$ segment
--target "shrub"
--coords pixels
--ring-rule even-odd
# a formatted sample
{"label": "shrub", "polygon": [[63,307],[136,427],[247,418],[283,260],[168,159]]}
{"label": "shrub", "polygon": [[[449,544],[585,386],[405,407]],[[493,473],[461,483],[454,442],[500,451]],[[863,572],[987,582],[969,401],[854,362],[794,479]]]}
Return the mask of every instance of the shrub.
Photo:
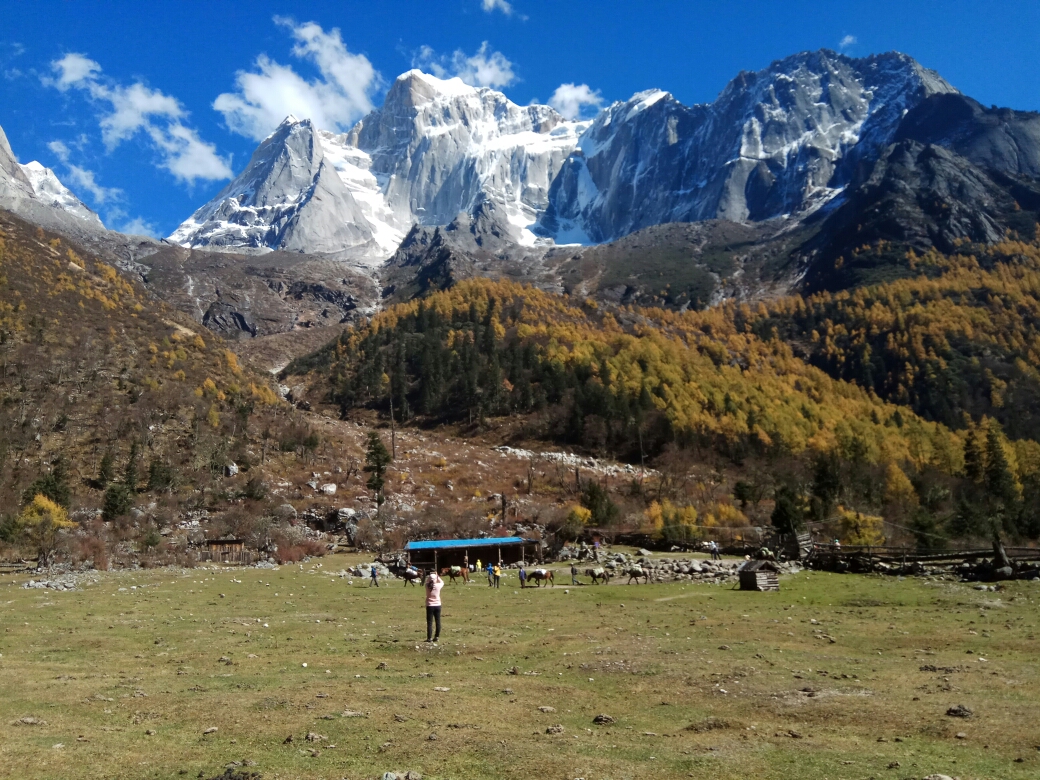
{"label": "shrub", "polygon": [[69,519],[66,510],[60,505],[43,495],[37,495],[25,508],[19,516],[18,523],[22,537],[26,540],[38,555],[38,565],[42,567],[47,566],[57,545],[60,532],[65,529],[75,527],[75,523]]}
{"label": "shrub", "polygon": [[133,506],[134,502],[133,492],[125,483],[114,483],[107,488],[105,495],[102,513],[105,520],[112,520],[127,514]]}

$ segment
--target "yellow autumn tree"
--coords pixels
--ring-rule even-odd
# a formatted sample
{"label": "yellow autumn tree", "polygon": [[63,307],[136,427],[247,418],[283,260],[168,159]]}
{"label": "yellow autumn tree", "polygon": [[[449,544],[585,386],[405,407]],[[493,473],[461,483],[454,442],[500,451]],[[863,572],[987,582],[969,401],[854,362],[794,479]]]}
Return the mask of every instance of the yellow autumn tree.
{"label": "yellow autumn tree", "polygon": [[844,545],[857,546],[878,546],[884,544],[884,520],[881,516],[869,515],[839,506],[837,512],[838,518],[838,537]]}
{"label": "yellow autumn tree", "polygon": [[38,554],[38,566],[43,567],[48,565],[59,541],[60,532],[65,529],[75,527],[75,523],[69,519],[66,510],[61,506],[45,496],[37,494],[18,516],[18,528],[23,539]]}
{"label": "yellow autumn tree", "polygon": [[886,516],[897,522],[908,518],[919,504],[919,499],[916,491],[911,481],[899,466],[894,462],[889,464],[886,470],[884,499]]}

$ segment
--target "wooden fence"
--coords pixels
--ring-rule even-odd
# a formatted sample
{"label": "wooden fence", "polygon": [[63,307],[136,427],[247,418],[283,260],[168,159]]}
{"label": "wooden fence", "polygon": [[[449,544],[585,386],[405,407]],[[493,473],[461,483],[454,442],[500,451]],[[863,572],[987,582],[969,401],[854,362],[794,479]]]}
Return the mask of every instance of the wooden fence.
{"label": "wooden fence", "polygon": [[215,562],[233,564],[249,565],[253,563],[254,557],[252,553],[247,550],[233,551],[220,551],[200,550],[198,553],[198,562]]}

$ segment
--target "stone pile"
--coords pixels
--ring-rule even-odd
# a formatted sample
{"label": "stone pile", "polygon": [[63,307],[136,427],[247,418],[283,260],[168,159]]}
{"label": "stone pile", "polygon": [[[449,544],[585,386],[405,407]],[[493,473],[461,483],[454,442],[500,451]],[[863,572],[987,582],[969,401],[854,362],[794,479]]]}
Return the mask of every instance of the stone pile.
{"label": "stone pile", "polygon": [[59,591],[70,591],[79,590],[82,586],[97,584],[100,580],[100,576],[95,573],[70,572],[51,576],[47,579],[31,579],[21,586],[26,589],[47,589]]}
{"label": "stone pile", "polygon": [[974,582],[995,582],[1018,579],[1031,580],[1040,580],[1040,562],[1013,561],[1011,567],[1001,567],[986,558],[929,562],[911,561],[906,563],[886,561],[859,555],[851,556],[832,554],[823,554],[809,560],[807,564],[810,568],[841,573],[872,573],[899,576],[914,576]]}

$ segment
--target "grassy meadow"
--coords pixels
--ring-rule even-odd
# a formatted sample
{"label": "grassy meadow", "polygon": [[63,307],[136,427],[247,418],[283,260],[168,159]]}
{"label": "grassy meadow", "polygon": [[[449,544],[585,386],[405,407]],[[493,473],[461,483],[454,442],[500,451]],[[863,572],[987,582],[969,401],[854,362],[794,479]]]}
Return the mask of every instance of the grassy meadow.
{"label": "grassy meadow", "polygon": [[[723,586],[683,583],[570,587],[561,566],[555,588],[520,590],[512,572],[497,592],[481,581],[444,587],[444,631],[439,647],[426,647],[422,592],[394,580],[379,588],[335,574],[357,558],[340,556],[274,570],[249,569],[152,570],[103,574],[100,583],[72,593],[22,589],[26,576],[0,577],[0,778],[210,778],[231,765],[272,778],[376,778],[386,771],[420,771],[425,778],[829,778],[919,778],[938,772],[963,778],[1032,779],[1040,775],[1040,666],[1037,662],[1037,583],[1015,583],[998,593],[949,582],[804,573],[783,578],[780,594],[745,593]],[[957,704],[974,711],[968,719],[945,714]],[[598,714],[610,715],[614,723],[593,724]]]}

